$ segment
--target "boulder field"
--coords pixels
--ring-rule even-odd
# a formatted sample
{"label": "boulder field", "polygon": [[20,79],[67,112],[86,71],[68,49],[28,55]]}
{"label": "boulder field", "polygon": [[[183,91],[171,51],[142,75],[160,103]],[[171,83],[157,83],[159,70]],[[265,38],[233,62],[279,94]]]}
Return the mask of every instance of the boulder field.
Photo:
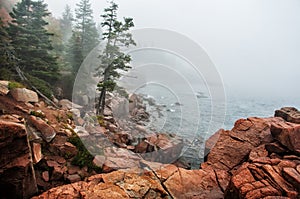
{"label": "boulder field", "polygon": [[[122,129],[109,114],[100,120],[102,126],[91,126],[85,129],[75,126],[74,122],[85,124],[80,115],[80,108],[65,100],[60,102],[61,109],[54,108],[41,101],[16,99],[6,91],[0,94],[0,189],[0,198],[32,198],[36,199],[57,198],[150,198],[201,198],[205,199],[224,198],[233,199],[238,198],[257,199],[262,198],[269,199],[300,198],[300,112],[294,108],[283,108],[275,112],[275,117],[239,119],[231,130],[218,130],[206,143],[206,151],[210,151],[198,170],[190,170],[185,167],[179,167],[179,163],[170,164],[154,162],[169,156],[177,155],[182,146],[179,138],[162,133],[148,134],[141,140],[135,140],[130,133],[130,129]],[[78,141],[78,136],[83,139],[88,138],[102,146],[107,145],[99,155],[89,156]],[[144,128],[140,126],[134,129],[144,133]],[[71,115],[69,110],[75,107],[76,111]],[[158,149],[166,149],[164,153],[159,153]],[[147,157],[148,152],[153,155]],[[109,140],[104,140],[105,135]],[[131,112],[142,112],[140,110]]]}
{"label": "boulder field", "polygon": [[241,119],[236,122],[233,129],[229,131],[221,130],[217,133],[219,135],[215,144],[211,149],[207,157],[206,162],[202,163],[200,170],[188,170],[177,167],[171,164],[162,164],[150,162],[144,162],[144,169],[134,169],[120,170],[105,174],[99,174],[91,177],[84,181],[74,183],[51,189],[41,195],[33,198],[145,198],[226,198],[230,199],[235,198],[263,198],[270,199],[299,198],[300,186],[300,158],[298,150],[294,136],[299,135],[300,124],[287,122],[283,119],[279,117],[271,118],[255,118]]}

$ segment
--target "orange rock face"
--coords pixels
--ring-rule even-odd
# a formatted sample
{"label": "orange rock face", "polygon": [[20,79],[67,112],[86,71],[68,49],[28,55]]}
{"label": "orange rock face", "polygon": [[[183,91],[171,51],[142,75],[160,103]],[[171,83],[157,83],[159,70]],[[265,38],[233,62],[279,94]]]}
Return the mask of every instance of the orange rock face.
{"label": "orange rock face", "polygon": [[17,123],[0,120],[0,154],[1,152],[0,161],[0,182],[1,186],[0,193],[1,198],[28,198],[37,193],[37,188],[36,181],[33,168],[33,162],[31,158],[30,150],[30,146],[27,137],[25,126]]}
{"label": "orange rock face", "polygon": [[[188,170],[171,165],[145,161],[139,161],[144,170],[137,168],[133,169],[116,171],[106,174],[101,174],[90,177],[86,182],[78,182],[71,185],[67,185],[50,190],[35,198],[58,198],[62,197],[69,198],[83,197],[88,198],[204,198],[208,198],[212,199],[223,198],[233,199],[238,198],[276,198],[280,199],[289,198],[299,198],[300,171],[300,158],[296,148],[289,145],[295,142],[285,142],[280,139],[274,131],[283,132],[288,132],[287,136],[291,139],[295,139],[297,135],[297,128],[290,128],[297,124],[292,124],[285,121],[281,118],[250,118],[238,120],[232,130],[228,131],[222,130],[218,131],[218,139],[215,145],[211,148],[210,152],[207,156],[207,161],[201,164],[201,169],[197,170]],[[121,164],[121,160],[116,160],[110,159],[111,163],[115,163]],[[124,160],[122,164],[129,164]],[[274,130],[274,125],[279,127]]]}

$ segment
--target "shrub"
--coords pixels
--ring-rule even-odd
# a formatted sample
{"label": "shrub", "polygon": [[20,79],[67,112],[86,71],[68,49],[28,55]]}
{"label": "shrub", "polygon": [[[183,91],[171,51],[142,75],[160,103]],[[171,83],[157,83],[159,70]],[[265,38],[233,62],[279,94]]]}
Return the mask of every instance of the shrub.
{"label": "shrub", "polygon": [[11,90],[15,88],[24,88],[25,86],[20,83],[16,82],[9,82],[8,87],[9,90]]}
{"label": "shrub", "polygon": [[44,113],[42,111],[38,110],[39,111],[30,111],[30,115],[31,115],[44,119],[46,117]]}
{"label": "shrub", "polygon": [[73,158],[72,163],[74,165],[76,165],[80,167],[81,168],[85,166],[87,166],[89,171],[95,170],[97,172],[101,172],[101,168],[96,166],[93,162],[94,156],[90,154],[90,153],[86,148],[79,137],[74,133],[69,139],[68,137],[68,142],[72,143],[73,145],[77,147],[78,151],[77,155]]}
{"label": "shrub", "polygon": [[105,123],[104,117],[100,115],[97,116],[97,120],[99,124],[99,125],[105,127],[106,126]]}

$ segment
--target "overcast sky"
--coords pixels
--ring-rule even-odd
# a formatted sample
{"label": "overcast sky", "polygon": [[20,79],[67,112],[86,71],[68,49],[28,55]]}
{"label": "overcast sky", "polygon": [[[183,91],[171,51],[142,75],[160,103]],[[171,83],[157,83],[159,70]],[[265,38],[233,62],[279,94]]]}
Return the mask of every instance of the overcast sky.
{"label": "overcast sky", "polygon": [[[119,16],[129,16],[134,18],[136,28],[152,27],[170,29],[185,35],[192,39],[204,48],[219,71],[222,77],[229,94],[234,93],[238,95],[285,96],[298,100],[300,96],[299,82],[300,78],[300,0],[119,0]],[[55,17],[60,17],[65,5],[68,4],[74,9],[79,0],[45,0],[49,9]],[[91,0],[94,11],[95,21],[100,22],[99,15],[107,4],[104,0]]]}

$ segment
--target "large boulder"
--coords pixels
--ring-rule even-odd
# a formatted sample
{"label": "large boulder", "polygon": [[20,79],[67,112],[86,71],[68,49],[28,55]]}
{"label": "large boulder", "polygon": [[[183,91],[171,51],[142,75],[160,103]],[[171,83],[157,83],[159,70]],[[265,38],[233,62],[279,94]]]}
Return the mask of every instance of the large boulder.
{"label": "large boulder", "polygon": [[[105,161],[102,160],[100,164],[96,166],[101,166],[102,164],[102,168],[103,172],[109,172],[121,169],[136,168],[140,168],[140,163],[141,157],[130,151],[122,148],[110,147],[109,147],[104,150]],[[101,161],[94,161],[95,163],[99,163]]]}
{"label": "large boulder", "polygon": [[216,132],[219,134],[219,138],[217,142],[211,150],[207,157],[207,161],[201,165],[202,168],[206,167],[210,165],[216,169],[226,170],[227,171],[235,167],[245,160],[245,158],[249,155],[250,151],[264,142],[268,142],[273,140],[270,130],[271,123],[280,121],[284,121],[280,118],[268,118],[264,119],[258,118],[249,118],[247,119],[241,119],[236,122],[234,128],[230,131],[220,130],[222,131]]}
{"label": "large boulder", "polygon": [[43,120],[41,118],[33,116],[30,116],[28,122],[33,125],[36,129],[40,131],[43,139],[47,142],[51,142],[51,140],[55,137],[56,133],[54,129]]}
{"label": "large boulder", "polygon": [[274,138],[279,141],[282,145],[286,146],[288,149],[297,153],[300,154],[300,124],[297,124],[285,122],[280,122],[276,123],[273,123],[271,127],[271,132]]}
{"label": "large boulder", "polygon": [[[272,148],[266,147],[262,145],[251,151],[249,157],[250,161],[246,162],[246,161],[235,171],[225,192],[225,198],[231,199],[240,198],[254,198],[258,199],[267,197],[268,196],[274,196],[292,198],[299,198],[300,186],[299,188],[300,180],[300,174],[297,170],[300,164],[300,158],[296,156],[285,155],[283,157],[273,152]],[[286,148],[285,152],[287,155],[290,151]],[[276,145],[279,144],[275,142]]]}
{"label": "large boulder", "polygon": [[24,125],[22,124],[0,120],[0,154],[1,152],[0,161],[0,187],[1,185],[0,194],[1,198],[28,198],[37,193],[37,186],[34,172],[33,168],[33,164],[30,152],[30,147],[29,142],[27,138],[27,133]]}
{"label": "large boulder", "polygon": [[117,119],[123,119],[128,117],[129,113],[129,103],[127,99],[126,98],[116,97],[114,99],[113,97],[110,104],[113,116]]}
{"label": "large boulder", "polygon": [[73,109],[80,109],[83,107],[80,105],[76,104],[72,102],[67,99],[63,99],[59,101],[59,104],[63,110],[64,109],[70,110]]}
{"label": "large boulder", "polygon": [[275,117],[281,117],[285,120],[289,122],[296,123],[300,124],[300,113],[296,108],[292,107],[286,107],[282,108],[280,110],[276,110],[275,113]]}
{"label": "large boulder", "polygon": [[11,90],[10,93],[12,96],[16,101],[25,102],[34,102],[34,103],[38,102],[38,97],[37,93],[31,90],[24,88],[15,88]]}

